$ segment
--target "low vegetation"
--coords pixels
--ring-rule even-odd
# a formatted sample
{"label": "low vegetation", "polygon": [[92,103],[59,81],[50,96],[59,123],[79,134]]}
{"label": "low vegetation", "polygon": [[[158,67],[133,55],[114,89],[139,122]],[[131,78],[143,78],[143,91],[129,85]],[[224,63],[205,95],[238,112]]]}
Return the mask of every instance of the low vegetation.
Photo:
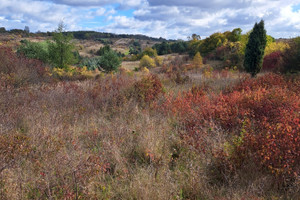
{"label": "low vegetation", "polygon": [[[139,50],[139,45],[133,41],[130,45],[130,51],[138,50],[134,57],[140,61],[140,70],[131,70],[120,67],[121,61],[120,55],[109,46],[103,46],[92,58],[80,58],[74,63],[63,62],[59,64],[51,61],[51,41],[39,43],[24,41],[19,46],[12,48],[6,44],[0,45],[0,199],[6,200],[15,199],[300,199],[300,116],[299,37],[286,42],[278,43],[266,36],[266,51],[260,54],[265,56],[254,61],[258,63],[263,59],[261,72],[255,69],[255,77],[244,69],[245,48],[250,34],[242,35],[240,28],[229,32],[215,34],[203,40],[195,33],[188,42],[180,41],[169,43],[165,41],[153,48],[149,47]],[[67,40],[72,55],[76,57],[76,49],[73,40]],[[164,56],[157,56],[166,53],[174,53]],[[128,55],[127,59],[131,59],[133,55]]]}

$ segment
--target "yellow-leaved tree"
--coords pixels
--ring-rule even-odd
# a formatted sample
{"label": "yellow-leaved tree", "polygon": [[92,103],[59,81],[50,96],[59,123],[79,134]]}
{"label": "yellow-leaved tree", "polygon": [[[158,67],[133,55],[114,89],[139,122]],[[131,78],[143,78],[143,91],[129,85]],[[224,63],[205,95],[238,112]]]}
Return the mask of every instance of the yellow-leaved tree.
{"label": "yellow-leaved tree", "polygon": [[264,51],[265,55],[264,53],[265,56],[277,51],[284,52],[285,50],[290,48],[290,45],[286,42],[273,42],[266,46],[265,53]]}
{"label": "yellow-leaved tree", "polygon": [[203,60],[201,54],[200,56],[200,52],[197,52],[193,59],[193,60],[192,64],[194,68],[201,68],[203,65]]}
{"label": "yellow-leaved tree", "polygon": [[140,61],[139,67],[142,69],[144,67],[151,68],[155,67],[155,63],[154,59],[153,59],[147,55],[144,55]]}

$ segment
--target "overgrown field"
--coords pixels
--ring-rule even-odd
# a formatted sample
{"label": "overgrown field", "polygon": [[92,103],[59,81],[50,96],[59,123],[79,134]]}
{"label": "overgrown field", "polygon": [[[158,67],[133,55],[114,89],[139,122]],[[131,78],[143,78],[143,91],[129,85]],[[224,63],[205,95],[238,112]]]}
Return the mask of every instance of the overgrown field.
{"label": "overgrown field", "polygon": [[216,70],[206,65],[196,69],[175,60],[158,69],[145,70],[139,73],[122,70],[113,74],[100,73],[96,76],[82,69],[73,69],[68,72],[52,70],[39,61],[18,56],[8,48],[1,47],[0,56],[0,199],[167,199],[300,199],[300,125],[299,121],[300,109],[300,75],[283,75],[270,73],[260,74],[256,79],[236,70]]}

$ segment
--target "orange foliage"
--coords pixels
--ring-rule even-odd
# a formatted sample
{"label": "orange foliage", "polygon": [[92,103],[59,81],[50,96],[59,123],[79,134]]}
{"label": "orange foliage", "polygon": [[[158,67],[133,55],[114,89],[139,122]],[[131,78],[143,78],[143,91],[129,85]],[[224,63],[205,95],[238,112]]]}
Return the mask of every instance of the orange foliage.
{"label": "orange foliage", "polygon": [[159,94],[163,93],[163,88],[162,84],[160,80],[156,75],[151,74],[141,78],[143,79],[135,83],[134,88],[135,89],[135,93],[137,96],[138,100],[142,101],[143,102],[149,103],[156,99],[157,98]]}
{"label": "orange foliage", "polygon": [[226,132],[234,138],[240,136],[241,142],[233,146],[233,151],[230,155],[225,153],[225,159],[232,163],[237,165],[247,159],[254,159],[262,169],[267,169],[272,173],[293,177],[299,175],[300,171],[300,125],[299,121],[300,109],[300,98],[298,90],[295,87],[299,89],[299,80],[295,79],[287,80],[279,75],[269,74],[256,79],[247,79],[233,88],[233,90],[213,96],[208,96],[202,91],[193,90],[189,92],[182,93],[175,97],[171,95],[166,96],[162,106],[163,110],[178,120],[182,131],[181,132],[182,139],[199,150],[205,152],[207,148],[206,139],[209,135],[210,131],[215,125],[222,128]]}

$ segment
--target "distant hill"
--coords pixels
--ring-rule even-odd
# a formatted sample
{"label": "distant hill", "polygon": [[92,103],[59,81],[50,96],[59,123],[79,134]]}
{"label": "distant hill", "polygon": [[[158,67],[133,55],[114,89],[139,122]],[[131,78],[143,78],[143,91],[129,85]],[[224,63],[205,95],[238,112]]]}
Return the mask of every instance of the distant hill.
{"label": "distant hill", "polygon": [[[168,40],[164,38],[160,37],[161,38],[150,37],[145,35],[139,34],[119,34],[102,32],[90,31],[68,31],[70,32],[65,32],[65,34],[69,33],[73,34],[74,38],[79,40],[83,39],[90,40],[105,41],[105,39],[117,39],[126,38],[140,40],[149,40],[154,42],[173,41],[175,40]],[[5,27],[0,27],[0,33],[5,33],[22,35],[24,37],[37,37],[35,36],[43,37],[52,36],[53,32],[41,32],[31,33],[27,30],[17,29],[6,30]]]}
{"label": "distant hill", "polygon": [[72,31],[67,33],[73,33],[74,38],[79,39],[92,39],[96,40],[107,39],[114,39],[125,38],[141,40],[147,40],[159,42],[167,41],[169,41],[165,39],[160,37],[161,38],[156,38],[143,35],[139,34],[118,34],[101,32],[91,31]]}

